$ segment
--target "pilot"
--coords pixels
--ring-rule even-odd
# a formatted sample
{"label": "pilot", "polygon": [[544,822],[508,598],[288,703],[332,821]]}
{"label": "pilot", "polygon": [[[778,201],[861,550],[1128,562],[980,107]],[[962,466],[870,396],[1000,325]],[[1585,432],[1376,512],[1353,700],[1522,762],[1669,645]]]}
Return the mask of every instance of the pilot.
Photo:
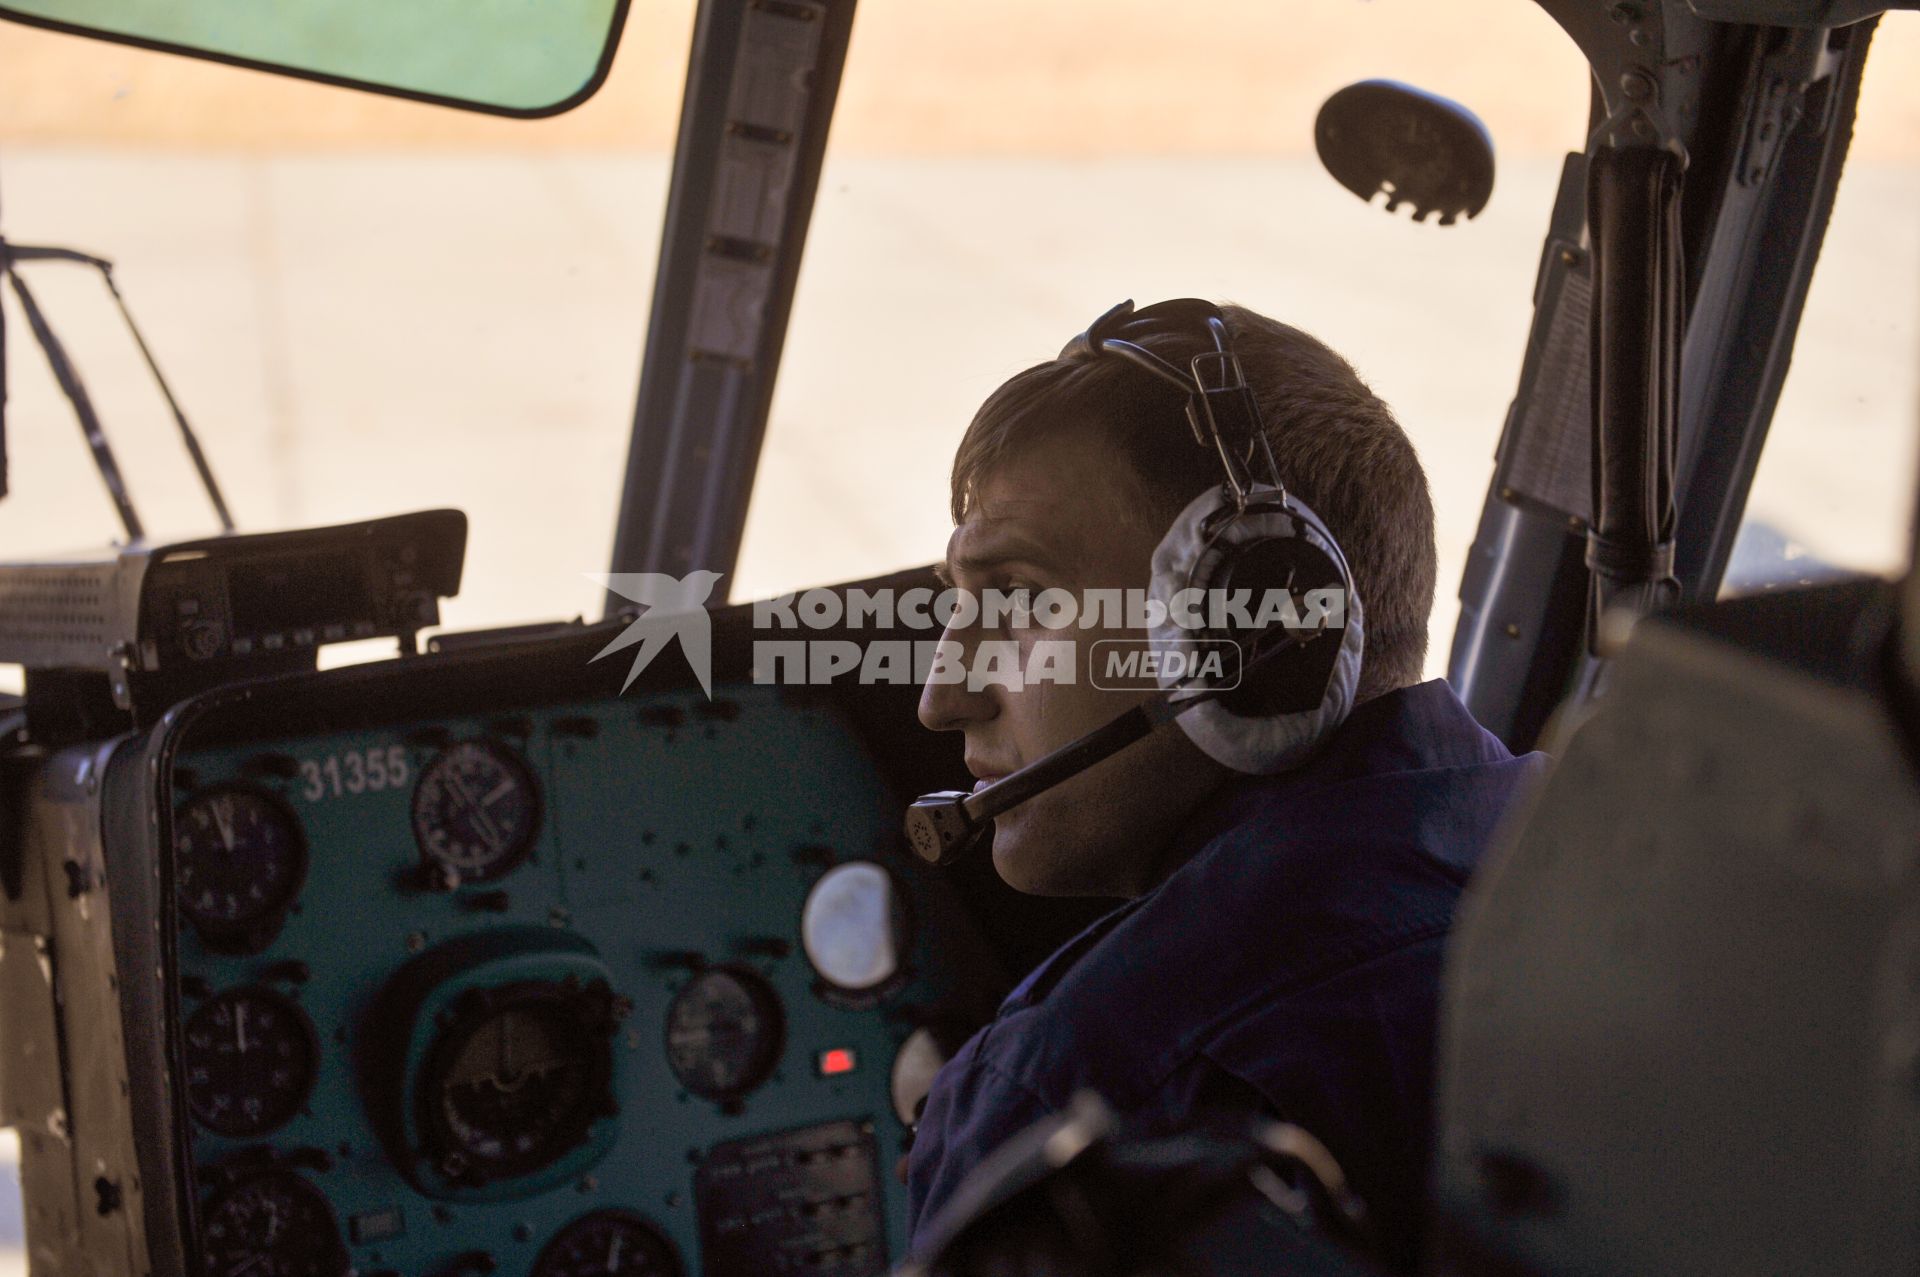
{"label": "pilot", "polygon": [[[1331,1148],[1369,1209],[1384,1258],[1410,1268],[1417,1254],[1429,1150],[1437,1001],[1445,941],[1461,890],[1511,799],[1545,764],[1539,754],[1516,758],[1474,719],[1444,680],[1422,680],[1436,573],[1434,510],[1416,452],[1387,407],[1336,352],[1299,330],[1238,307],[1219,307],[1287,491],[1316,512],[1343,550],[1364,612],[1364,644],[1350,713],[1298,763],[1274,775],[1237,774],[1176,729],[1161,730],[997,818],[990,852],[1000,876],[1024,893],[1117,898],[1124,902],[1034,970],[935,1079],[906,1166],[916,1239],[994,1147],[1089,1089],[1134,1119],[1173,1127],[1224,1110],[1260,1111],[1304,1126]],[[944,571],[963,591],[1064,589],[1077,598],[1146,587],[1155,550],[1185,507],[1222,482],[1221,458],[1195,443],[1182,392],[1126,359],[1101,356],[1083,341],[1004,383],[980,408],[959,445],[951,473],[952,533]],[[984,786],[1112,720],[1152,691],[1101,688],[1084,668],[1074,681],[929,680],[918,711],[927,728],[964,733],[966,766]],[[944,634],[970,652],[991,638],[1030,653],[1037,638],[1005,615]],[[1176,327],[1138,340],[1173,365],[1186,366],[1202,344]],[[1098,626],[1071,634],[1087,660],[1100,639],[1141,637],[1096,611]]]}

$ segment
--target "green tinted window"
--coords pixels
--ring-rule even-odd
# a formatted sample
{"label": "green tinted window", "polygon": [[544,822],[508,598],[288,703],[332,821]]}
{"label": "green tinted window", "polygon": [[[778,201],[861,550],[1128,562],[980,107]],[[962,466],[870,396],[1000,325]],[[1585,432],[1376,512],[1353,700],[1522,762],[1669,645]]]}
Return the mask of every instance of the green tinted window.
{"label": "green tinted window", "polygon": [[18,0],[0,7],[0,15],[79,32],[457,104],[515,113],[544,114],[574,106],[598,86],[626,9],[626,0],[95,0]]}

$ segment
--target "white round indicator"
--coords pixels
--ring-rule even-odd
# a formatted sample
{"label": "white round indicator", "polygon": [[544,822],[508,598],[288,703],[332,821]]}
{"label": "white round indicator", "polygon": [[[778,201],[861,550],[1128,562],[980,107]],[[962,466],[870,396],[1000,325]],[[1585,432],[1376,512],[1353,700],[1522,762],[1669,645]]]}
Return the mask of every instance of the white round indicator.
{"label": "white round indicator", "polygon": [[871,862],[851,862],[831,868],[812,888],[802,910],[801,935],[805,952],[818,974],[831,985],[855,992],[873,989],[893,978],[900,969],[898,926],[892,879],[883,867]]}
{"label": "white round indicator", "polygon": [[917,1028],[907,1037],[897,1052],[891,1071],[891,1095],[896,1114],[902,1125],[910,1127],[919,1121],[921,1107],[930,1092],[935,1076],[948,1059],[933,1035],[927,1028]]}

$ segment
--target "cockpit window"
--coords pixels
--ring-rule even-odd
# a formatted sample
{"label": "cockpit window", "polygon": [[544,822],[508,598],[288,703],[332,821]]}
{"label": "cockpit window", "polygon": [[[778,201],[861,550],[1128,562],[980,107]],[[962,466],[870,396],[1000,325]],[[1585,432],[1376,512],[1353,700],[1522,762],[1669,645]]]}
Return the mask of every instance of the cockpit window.
{"label": "cockpit window", "polygon": [[1920,92],[1920,14],[1890,13],[1881,20],[1865,69],[1857,130],[1801,322],[1792,363],[1755,476],[1744,523],[1722,588],[1729,593],[1750,592],[1843,571],[1898,574],[1907,564],[1920,432],[1920,218]]}
{"label": "cockpit window", "polygon": [[[1242,302],[1310,328],[1353,359],[1400,415],[1428,467],[1438,512],[1441,568],[1429,668],[1444,664],[1458,581],[1519,367],[1540,245],[1562,158],[1585,138],[1588,73],[1570,41],[1526,0],[1277,5],[1261,0],[1203,0],[1169,23],[1164,4],[930,0],[862,9],[852,46],[734,592],[746,597],[934,560],[945,541],[950,452],[974,407],[999,380],[1054,349],[1113,301],[1195,293]],[[115,259],[118,279],[204,440],[244,529],[317,524],[446,503],[473,516],[470,571],[444,615],[454,629],[597,612],[619,492],[694,4],[636,6],[608,86],[577,112],[539,123],[500,121],[0,24],[0,229],[19,242],[70,244]],[[1917,18],[1887,17],[1869,67],[1861,127],[1775,428],[1754,486],[1752,544],[1771,537],[1847,565],[1888,571],[1903,560],[1913,450],[1920,242],[1911,217],[1920,178]],[[1364,208],[1320,169],[1309,142],[1317,105],[1345,83],[1384,75],[1451,96],[1479,113],[1500,148],[1495,195],[1480,219],[1442,230]],[[93,277],[46,266],[37,291],[81,364],[150,529],[167,536],[205,532],[210,518],[141,365]],[[0,504],[0,544],[19,556],[103,543],[118,526],[69,414],[16,315],[10,389],[13,493]]]}
{"label": "cockpit window", "polygon": [[[1345,354],[1400,415],[1430,476],[1438,518],[1440,577],[1428,666],[1443,669],[1457,604],[1454,592],[1484,497],[1500,426],[1517,384],[1539,254],[1564,155],[1584,145],[1590,75],[1572,43],[1537,5],[1496,0],[1441,6],[1422,0],[1296,5],[1237,0],[1183,6],[1175,23],[1163,4],[1035,4],[872,5],[860,13],[744,544],[740,589],[756,595],[891,569],[937,557],[948,535],[948,463],[972,411],[1003,378],[1051,354],[1113,302],[1196,295],[1238,302],[1311,331]],[[1344,85],[1374,77],[1404,80],[1460,101],[1482,117],[1500,150],[1494,197],[1478,219],[1441,229],[1363,206],[1320,167],[1311,138],[1319,104]]]}
{"label": "cockpit window", "polygon": [[0,16],[30,24],[489,112],[536,117],[565,110],[588,98],[603,78],[626,11],[626,0],[552,0],[533,6],[514,0],[432,0],[396,4],[386,0],[338,0],[294,9],[230,0],[4,0]]}
{"label": "cockpit window", "polygon": [[[501,120],[0,23],[0,230],[16,243],[72,245],[105,256],[209,454],[242,531],[328,524],[441,505],[466,509],[473,527],[462,593],[442,612],[450,629],[598,614],[605,592],[585,575],[607,569],[695,5],[687,1],[635,6],[610,83],[579,110],[547,121]],[[164,539],[202,535],[216,527],[161,401],[97,277],[70,265],[22,267],[86,379],[148,532]],[[9,310],[11,492],[0,504],[0,545],[9,558],[100,546],[121,530],[69,410],[17,310]]]}

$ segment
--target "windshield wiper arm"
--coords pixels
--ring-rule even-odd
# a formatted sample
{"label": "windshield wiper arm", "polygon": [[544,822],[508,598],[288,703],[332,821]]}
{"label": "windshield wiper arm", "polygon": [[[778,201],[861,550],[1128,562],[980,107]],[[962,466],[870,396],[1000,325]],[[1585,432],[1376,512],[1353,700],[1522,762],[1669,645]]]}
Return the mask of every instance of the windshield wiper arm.
{"label": "windshield wiper arm", "polygon": [[221,490],[199,440],[136,323],[114,279],[110,260],[67,248],[19,245],[0,238],[0,268],[18,297],[32,333],[45,354],[59,386],[74,409],[98,469],[130,539],[142,539],[144,531],[99,418],[76,367],[17,268],[19,262],[60,261],[97,268],[176,422],[181,438],[224,532],[232,532],[235,526]]}

